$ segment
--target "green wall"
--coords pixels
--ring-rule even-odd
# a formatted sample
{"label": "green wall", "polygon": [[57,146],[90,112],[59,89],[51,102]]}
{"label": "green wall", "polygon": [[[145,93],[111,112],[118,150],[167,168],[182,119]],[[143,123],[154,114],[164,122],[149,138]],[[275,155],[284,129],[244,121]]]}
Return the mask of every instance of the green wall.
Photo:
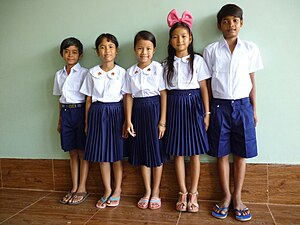
{"label": "green wall", "polygon": [[[78,38],[83,42],[85,51],[81,64],[86,67],[91,67],[99,62],[92,45],[99,33],[108,32],[113,33],[119,39],[120,45],[118,63],[126,68],[135,62],[132,49],[133,37],[140,30],[144,29],[152,31],[157,37],[158,44],[155,59],[161,61],[166,55],[166,48],[168,40],[168,28],[166,22],[167,13],[175,7],[180,13],[187,8],[194,16],[194,23],[193,28],[195,49],[200,53],[207,44],[219,39],[220,35],[217,29],[215,16],[220,7],[229,2],[221,0],[146,0],[107,1],[99,0],[89,0],[85,1],[75,0],[0,0],[0,105],[0,158],[26,158],[57,159],[69,157],[60,150],[59,136],[56,130],[58,111],[57,106],[58,98],[52,95],[53,80],[55,72],[63,67],[64,63],[59,54],[59,44],[65,37],[74,36]],[[300,93],[299,58],[300,47],[299,42],[300,0],[254,0],[248,1],[240,0],[234,1],[244,9],[244,26],[239,34],[242,39],[254,41],[260,48],[265,68],[256,75],[259,123],[257,129],[259,148],[259,156],[248,161],[255,163],[273,163],[300,164],[299,144],[300,106],[298,97]],[[211,157],[203,156],[202,161],[213,161]]]}

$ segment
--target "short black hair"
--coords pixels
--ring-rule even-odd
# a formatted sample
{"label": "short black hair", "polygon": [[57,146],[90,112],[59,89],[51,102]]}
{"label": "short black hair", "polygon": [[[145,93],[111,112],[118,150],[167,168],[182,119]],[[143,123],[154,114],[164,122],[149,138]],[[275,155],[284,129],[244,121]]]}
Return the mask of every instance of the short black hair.
{"label": "short black hair", "polygon": [[217,18],[218,24],[221,24],[222,19],[228,16],[232,16],[240,18],[242,21],[243,19],[243,10],[238,6],[234,4],[226,4],[228,5],[224,5],[220,10],[217,15]]}
{"label": "short black hair", "polygon": [[63,54],[63,50],[64,50],[69,47],[72,46],[76,46],[78,48],[79,54],[80,55],[82,55],[83,51],[83,47],[82,43],[76,38],[74,37],[70,37],[65,39],[64,39],[61,44],[60,47],[60,52],[61,56]]}
{"label": "short black hair", "polygon": [[98,52],[98,48],[103,39],[106,38],[108,42],[111,42],[115,44],[116,48],[118,48],[119,44],[117,38],[113,35],[109,33],[104,33],[99,36],[98,37],[95,42],[95,47]]}
{"label": "short black hair", "polygon": [[153,43],[154,48],[156,48],[156,39],[155,37],[151,32],[143,30],[143,31],[138,32],[135,36],[134,41],[134,47],[135,47],[138,41],[141,40],[145,40],[149,41]]}

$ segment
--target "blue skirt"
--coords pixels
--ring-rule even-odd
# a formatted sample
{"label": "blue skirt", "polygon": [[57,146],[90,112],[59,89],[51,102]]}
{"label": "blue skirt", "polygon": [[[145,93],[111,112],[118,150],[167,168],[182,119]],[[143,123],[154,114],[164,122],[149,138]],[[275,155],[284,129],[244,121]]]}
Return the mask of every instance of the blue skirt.
{"label": "blue skirt", "polygon": [[166,159],[166,155],[162,148],[162,143],[160,139],[158,139],[158,125],[160,117],[160,96],[154,96],[150,97],[135,98],[133,99],[132,122],[136,135],[135,137],[130,137],[129,142],[130,140],[129,161],[133,166],[139,166],[143,165],[149,167],[156,167],[161,166]]}
{"label": "blue skirt", "polygon": [[122,101],[115,103],[108,103],[96,102],[91,105],[88,116],[88,132],[87,137],[85,154],[84,159],[92,162],[113,162],[118,161],[123,159],[124,143],[122,136],[122,128],[124,120],[124,116],[123,105]]}
{"label": "blue skirt", "polygon": [[204,123],[204,108],[202,99],[200,89],[193,89],[191,90],[172,90],[168,91],[167,104],[167,127],[165,137],[165,147],[167,154],[178,156],[190,156],[203,154],[208,151],[208,141]]}

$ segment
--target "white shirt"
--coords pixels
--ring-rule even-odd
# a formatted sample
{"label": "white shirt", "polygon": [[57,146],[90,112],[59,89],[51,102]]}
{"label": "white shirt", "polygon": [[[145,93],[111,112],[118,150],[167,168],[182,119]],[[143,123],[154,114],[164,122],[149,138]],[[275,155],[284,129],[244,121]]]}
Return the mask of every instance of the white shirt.
{"label": "white shirt", "polygon": [[228,45],[225,39],[222,37],[219,41],[211,44],[206,47],[204,51],[204,58],[207,64],[212,75],[212,93],[214,98],[227,99],[239,99],[249,97],[252,87],[252,83],[249,74],[257,71],[263,69],[263,65],[258,47],[252,42],[244,41],[238,38],[237,40],[237,44],[232,54],[229,49]]}
{"label": "white shirt", "polygon": [[80,65],[78,62],[77,64],[72,67],[70,72],[68,76],[65,66],[63,69],[62,69],[56,72],[55,77],[53,91],[53,95],[59,95],[61,96],[59,100],[61,104],[76,103],[81,103],[85,102],[85,95],[81,93],[80,94],[80,89],[83,82],[86,76],[88,70]]}
{"label": "white shirt", "polygon": [[153,96],[160,95],[160,91],[166,89],[165,84],[163,77],[163,68],[161,64],[155,61],[151,61],[153,62],[148,66],[143,69],[139,68],[136,64],[129,68],[126,73],[126,81],[124,86],[122,90],[123,93],[127,93],[132,94],[132,97],[148,97]]}
{"label": "white shirt", "polygon": [[101,69],[102,68],[98,65],[90,69],[81,87],[80,92],[88,96],[92,96],[92,102],[100,101],[101,102],[118,102],[124,98],[121,92],[122,87],[125,82],[125,73],[126,73],[125,69],[117,65],[111,70],[107,72]]}
{"label": "white shirt", "polygon": [[[195,54],[194,56],[193,69],[193,76],[191,81],[191,72],[189,63],[190,57],[190,55],[180,58],[179,58],[175,56],[174,59],[174,76],[172,80],[172,82],[173,86],[168,86],[170,85],[166,84],[168,90],[177,89],[196,89],[200,88],[199,82],[206,79],[209,79],[211,76],[209,72],[208,68],[205,62],[201,56]],[[166,63],[165,66],[167,66]]]}

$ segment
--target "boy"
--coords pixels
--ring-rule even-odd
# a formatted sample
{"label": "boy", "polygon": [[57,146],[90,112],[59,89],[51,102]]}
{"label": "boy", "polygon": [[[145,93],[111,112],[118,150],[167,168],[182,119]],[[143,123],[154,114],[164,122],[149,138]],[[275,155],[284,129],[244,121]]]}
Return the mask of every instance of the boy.
{"label": "boy", "polygon": [[73,186],[70,192],[67,193],[59,202],[63,204],[79,204],[87,198],[88,194],[86,191],[86,182],[89,166],[88,162],[83,159],[86,137],[84,130],[85,128],[85,95],[81,94],[79,90],[88,71],[86,68],[81,67],[78,61],[82,57],[83,49],[82,43],[76,38],[71,37],[62,41],[60,48],[60,54],[66,63],[64,68],[56,72],[53,91],[53,95],[57,95],[60,96],[59,101],[59,108],[60,112],[58,121],[57,130],[60,134],[61,138],[61,146],[64,151],[70,153],[70,164],[72,184]]}
{"label": "boy", "polygon": [[[259,51],[256,45],[251,42],[241,40],[238,36],[240,29],[243,25],[243,12],[241,8],[233,4],[227,4],[221,8],[217,15],[218,25],[218,29],[222,32],[223,36],[219,41],[211,44],[204,49],[204,58],[212,75],[211,84],[212,99],[211,104],[211,114],[210,125],[208,133],[209,138],[210,150],[208,154],[218,158],[217,161],[220,185],[224,196],[220,203],[216,204],[212,212],[213,216],[220,219],[225,219],[228,214],[228,208],[232,201],[235,214],[235,219],[242,221],[247,221],[252,218],[250,211],[243,203],[241,197],[241,193],[246,170],[246,163],[245,159],[257,156],[257,148],[255,128],[257,122],[256,107],[256,90],[255,85],[254,72],[263,68]],[[229,158],[231,152],[234,156],[234,190],[231,195],[229,180],[230,173]]]}

